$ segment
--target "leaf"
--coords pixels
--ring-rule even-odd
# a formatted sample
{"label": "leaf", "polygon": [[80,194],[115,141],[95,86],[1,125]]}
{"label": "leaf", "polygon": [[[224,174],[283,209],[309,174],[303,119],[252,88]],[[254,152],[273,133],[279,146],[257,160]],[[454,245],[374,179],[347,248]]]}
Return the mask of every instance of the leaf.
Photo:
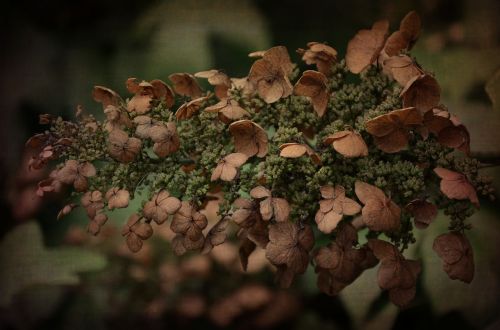
{"label": "leaf", "polygon": [[15,295],[24,289],[36,285],[74,285],[79,283],[78,273],[102,270],[106,265],[106,259],[98,253],[86,251],[80,248],[70,247],[45,248],[41,231],[37,222],[30,222],[16,227],[7,234],[0,244],[0,292],[0,306],[7,306]]}

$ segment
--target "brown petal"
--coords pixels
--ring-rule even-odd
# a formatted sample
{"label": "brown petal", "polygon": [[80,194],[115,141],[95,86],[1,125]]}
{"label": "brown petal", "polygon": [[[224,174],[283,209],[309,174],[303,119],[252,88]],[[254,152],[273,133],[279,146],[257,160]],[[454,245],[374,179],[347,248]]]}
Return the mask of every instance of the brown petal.
{"label": "brown petal", "polygon": [[169,79],[174,83],[174,91],[178,94],[184,96],[188,96],[192,98],[196,98],[200,97],[202,93],[201,89],[196,80],[191,74],[185,73],[176,73],[169,75]]}
{"label": "brown petal", "polygon": [[249,120],[240,120],[232,123],[229,127],[230,132],[234,138],[234,143],[236,152],[240,152],[245,154],[249,157],[256,155],[259,157],[264,157],[268,151],[268,138],[265,130],[257,124]]}
{"label": "brown petal", "polygon": [[384,45],[388,30],[390,24],[386,21],[379,21],[374,23],[370,30],[361,30],[348,42],[346,57],[346,64],[350,71],[357,74],[364,70],[375,61]]}

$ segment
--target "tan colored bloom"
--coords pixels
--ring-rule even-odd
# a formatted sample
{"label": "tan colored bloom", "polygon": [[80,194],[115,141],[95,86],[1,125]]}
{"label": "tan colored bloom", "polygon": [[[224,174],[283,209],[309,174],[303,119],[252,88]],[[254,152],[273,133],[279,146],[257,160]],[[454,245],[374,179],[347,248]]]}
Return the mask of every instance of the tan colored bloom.
{"label": "tan colored bloom", "polygon": [[89,162],[85,162],[81,163],[75,160],[68,160],[65,164],[57,173],[57,180],[63,183],[68,184],[72,184],[77,192],[86,191],[88,187],[88,182],[87,178],[92,177],[96,175],[96,170],[94,166]]}
{"label": "tan colored bloom", "polygon": [[259,125],[249,120],[240,120],[235,122],[234,122],[229,126],[229,130],[233,137],[236,152],[240,152],[245,154],[249,157],[256,155],[262,158],[268,153],[268,139],[266,131]]}
{"label": "tan colored bloom", "polygon": [[414,129],[421,125],[423,120],[422,116],[416,108],[411,107],[398,110],[394,110],[387,114],[381,115],[371,120],[366,123],[366,129],[374,138],[375,143],[379,149],[385,152],[390,153],[398,152],[407,147],[411,129]]}
{"label": "tan colored bloom", "polygon": [[196,98],[201,97],[202,93],[201,89],[196,80],[191,74],[185,73],[176,73],[169,75],[169,79],[174,83],[174,91],[178,94],[183,96],[187,96],[192,98]]}
{"label": "tan colored bloom", "polygon": [[434,107],[439,105],[441,89],[435,78],[427,74],[422,74],[424,75],[414,77],[408,81],[401,93],[403,100],[403,107],[415,107],[423,114],[430,110]]}
{"label": "tan colored bloom", "polygon": [[115,208],[124,208],[128,206],[130,197],[130,193],[127,190],[123,189],[119,189],[118,187],[115,187],[111,188],[106,192],[105,197],[108,202],[108,208],[111,210]]}
{"label": "tan colored bloom", "polygon": [[438,167],[433,170],[441,179],[440,188],[442,193],[447,197],[451,199],[463,200],[468,199],[477,207],[479,207],[479,202],[476,191],[473,185],[472,185],[464,174],[456,172],[443,168]]}
{"label": "tan colored bloom", "polygon": [[153,196],[152,199],[145,204],[143,210],[144,215],[147,219],[155,221],[158,224],[162,224],[167,220],[169,215],[173,215],[180,209],[181,205],[181,201],[175,197],[170,195],[168,191],[163,190]]}
{"label": "tan colored bloom", "polygon": [[328,136],[324,141],[325,144],[331,144],[334,149],[341,154],[347,158],[351,158],[368,156],[368,148],[365,142],[359,133],[349,130],[344,131],[340,131]]}
{"label": "tan colored bloom", "polygon": [[329,94],[327,88],[327,80],[326,76],[322,73],[317,71],[307,70],[303,74],[297,82],[294,87],[294,92],[296,95],[305,96],[311,99],[312,104],[315,111],[321,118],[325,113],[328,103],[329,98]]}
{"label": "tan colored bloom", "polygon": [[346,64],[350,71],[356,74],[364,70],[375,61],[384,45],[387,35],[389,27],[388,21],[384,20],[375,22],[370,30],[364,29],[359,31],[349,42],[347,46],[346,60]]}
{"label": "tan colored bloom", "polygon": [[382,190],[372,185],[360,181],[356,181],[355,186],[355,192],[358,198],[364,205],[362,212],[362,220],[369,229],[373,231],[397,231],[400,227],[401,208],[394,203],[391,199],[386,196]]}
{"label": "tan colored bloom", "polygon": [[94,86],[93,93],[92,93],[94,100],[100,103],[102,103],[103,107],[104,108],[105,108],[110,105],[112,105],[116,107],[119,107],[123,102],[123,101],[119,95],[114,91],[108,88],[101,86]]}
{"label": "tan colored bloom", "polygon": [[229,99],[227,98],[223,98],[216,104],[205,108],[204,111],[214,113],[218,113],[221,120],[226,123],[229,123],[233,121],[238,120],[244,117],[249,117],[250,115],[246,110],[242,108],[236,100]]}
{"label": "tan colored bloom", "polygon": [[320,208],[317,212],[315,218],[319,230],[326,234],[330,234],[337,226],[342,219],[344,215],[355,215],[361,211],[361,206],[355,201],[345,196],[345,189],[341,186],[334,186],[327,185],[320,188],[322,198],[324,199],[320,201]]}
{"label": "tan colored bloom", "polygon": [[218,70],[208,70],[206,71],[202,71],[197,73],[196,72],[194,76],[199,78],[203,78],[207,79],[210,84],[215,87],[215,95],[220,99],[227,98],[228,96],[227,92],[231,85],[231,81],[229,77],[223,72]]}
{"label": "tan colored bloom", "polygon": [[301,274],[305,272],[309,263],[309,252],[314,245],[314,236],[310,226],[306,225],[301,227],[294,223],[286,221],[274,224],[269,226],[269,242],[266,247],[266,256],[274,265],[279,267],[288,274],[284,274],[287,281],[281,282],[282,286],[288,287],[296,274]]}
{"label": "tan colored bloom", "polygon": [[199,97],[201,98],[197,98],[185,103],[179,107],[175,114],[178,120],[188,119],[192,117],[196,113],[197,113],[204,103],[208,98],[206,97]]}
{"label": "tan colored bloom", "polygon": [[168,122],[165,126],[158,124],[152,127],[150,131],[150,135],[151,139],[155,142],[153,146],[153,152],[160,157],[166,157],[171,154],[177,151],[180,146],[180,142],[176,127],[174,122]]}
{"label": "tan colored bloom", "polygon": [[297,52],[302,55],[302,59],[306,64],[310,65],[315,64],[319,72],[323,73],[324,75],[329,76],[331,72],[332,65],[336,62],[337,58],[337,51],[332,47],[322,43],[316,42],[308,42],[307,45],[308,49],[298,49]]}
{"label": "tan colored bloom", "polygon": [[456,232],[452,232],[440,235],[435,240],[433,244],[433,249],[443,261],[443,269],[451,279],[457,279],[467,283],[471,282],[474,276],[474,261],[472,247],[464,234]]}
{"label": "tan colored bloom", "polygon": [[286,143],[279,146],[280,152],[280,157],[291,158],[298,158],[303,156],[307,154],[311,158],[315,164],[320,165],[321,163],[321,159],[317,153],[310,147],[304,144],[296,143]]}
{"label": "tan colored bloom", "polygon": [[252,198],[259,200],[260,206],[260,212],[263,220],[268,221],[274,216],[274,219],[278,222],[284,222],[288,220],[289,215],[290,211],[290,207],[288,203],[285,198],[272,197],[271,191],[266,188],[262,186],[258,186],[249,191]]}
{"label": "tan colored bloom", "polygon": [[398,306],[402,307],[408,305],[414,298],[416,291],[416,283],[418,275],[421,271],[421,266],[418,261],[405,259],[404,257],[395,246],[387,242],[377,239],[369,239],[368,244],[376,258],[380,260],[381,264],[378,273],[378,283],[381,288],[389,291],[389,299]]}
{"label": "tan colored bloom", "polygon": [[212,172],[211,181],[215,181],[219,179],[226,181],[231,181],[235,178],[238,173],[238,169],[248,160],[248,156],[242,153],[231,153],[223,158]]}
{"label": "tan colored bloom", "polygon": [[128,136],[127,133],[121,130],[116,129],[109,133],[108,144],[108,151],[111,156],[118,161],[124,163],[128,163],[133,161],[141,149],[142,143],[140,139]]}

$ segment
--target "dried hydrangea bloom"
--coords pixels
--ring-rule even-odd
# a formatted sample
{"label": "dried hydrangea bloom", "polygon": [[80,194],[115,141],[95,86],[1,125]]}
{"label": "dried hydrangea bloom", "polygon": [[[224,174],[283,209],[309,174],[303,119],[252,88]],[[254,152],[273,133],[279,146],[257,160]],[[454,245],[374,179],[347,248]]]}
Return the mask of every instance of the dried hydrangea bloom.
{"label": "dried hydrangea bloom", "polygon": [[73,184],[76,191],[82,192],[87,190],[88,186],[88,182],[87,178],[92,177],[96,175],[96,169],[90,162],[86,162],[80,163],[76,160],[68,160],[65,164],[57,173],[57,180],[63,183],[68,184]]}
{"label": "dried hydrangea bloom", "polygon": [[347,286],[356,280],[363,271],[376,265],[378,261],[374,256],[370,249],[364,247],[357,249],[353,248],[357,241],[357,231],[350,223],[343,223],[338,229],[335,241],[331,242],[328,246],[320,248],[315,254],[314,259],[316,266],[315,270],[318,274],[317,284],[321,291],[330,295],[336,295]]}
{"label": "dried hydrangea bloom", "polygon": [[94,86],[94,88],[92,94],[93,97],[96,102],[102,103],[103,107],[104,108],[105,108],[110,105],[117,107],[119,107],[123,102],[123,101],[119,95],[119,94],[112,90],[108,88],[101,86]]}
{"label": "dried hydrangea bloom", "polygon": [[143,210],[144,217],[150,220],[154,221],[158,224],[162,224],[168,219],[169,215],[173,215],[180,209],[181,205],[181,201],[175,197],[170,195],[169,191],[162,190],[154,195],[149,201],[145,203]]}
{"label": "dried hydrangea bloom", "polygon": [[117,107],[113,105],[109,105],[104,108],[104,113],[106,117],[105,129],[109,132],[113,131],[115,129],[122,129],[126,127],[131,127],[131,122],[129,117],[127,113],[121,108]]}
{"label": "dried hydrangea bloom", "polygon": [[223,158],[212,172],[211,181],[221,180],[226,181],[231,181],[235,178],[238,173],[238,169],[248,160],[248,156],[242,153],[231,153]]}
{"label": "dried hydrangea bloom", "polygon": [[337,58],[337,51],[332,47],[323,43],[315,42],[308,42],[307,45],[308,49],[298,49],[297,52],[302,55],[302,60],[309,65],[316,64],[318,71],[322,73],[327,76],[331,75],[332,65],[336,62]]}
{"label": "dried hydrangea bloom", "polygon": [[150,138],[151,129],[155,126],[156,122],[151,117],[144,115],[139,115],[139,116],[134,117],[133,122],[136,126],[135,135],[142,139],[145,139]]}
{"label": "dried hydrangea bloom", "polygon": [[414,11],[410,11],[402,20],[400,24],[399,30],[392,33],[387,40],[383,50],[390,56],[398,55],[402,50],[410,50],[418,39],[420,34],[421,26],[421,21],[419,15]]}
{"label": "dried hydrangea bloom", "polygon": [[262,158],[268,153],[268,139],[266,131],[259,125],[249,120],[240,120],[235,122],[234,122],[229,126],[229,130],[234,139],[234,143],[236,152],[240,152],[246,154],[249,158],[255,155]]}
{"label": "dried hydrangea bloom", "polygon": [[128,91],[135,94],[127,103],[127,112],[134,112],[137,114],[144,114],[150,111],[151,107],[151,102],[154,98],[153,91],[153,86],[149,83],[145,81],[138,83],[136,78],[129,78],[126,83]]}
{"label": "dried hydrangea bloom", "polygon": [[281,281],[282,286],[287,287],[292,283],[295,274],[301,274],[305,272],[309,263],[309,252],[314,245],[314,236],[311,227],[307,225],[301,227],[295,223],[288,222],[280,222],[269,226],[269,242],[266,248],[266,256],[274,265],[279,267],[284,274],[277,274],[283,276],[284,281]]}
{"label": "dried hydrangea bloom", "polygon": [[473,185],[469,181],[465,175],[461,173],[452,171],[447,169],[438,167],[434,169],[434,172],[441,178],[440,187],[441,192],[447,197],[451,199],[463,200],[468,199],[477,207],[479,207],[479,201],[475,190]]}
{"label": "dried hydrangea bloom", "polygon": [[415,199],[406,205],[406,210],[414,217],[414,221],[415,227],[420,229],[424,229],[428,227],[435,219],[438,211],[437,206],[423,199]]}
{"label": "dried hydrangea bloom", "polygon": [[321,165],[321,158],[312,148],[307,145],[298,143],[286,143],[279,146],[280,152],[280,156],[287,158],[298,158],[303,156],[307,154],[312,160],[316,165]]}
{"label": "dried hydrangea bloom", "polygon": [[381,265],[378,271],[378,285],[383,289],[389,291],[389,299],[396,305],[401,307],[406,306],[413,300],[416,292],[416,283],[418,275],[421,271],[421,266],[418,261],[405,259],[395,246],[387,242],[376,239],[369,239],[368,244],[376,258],[380,260]]}
{"label": "dried hydrangea bloom", "polygon": [[412,58],[406,55],[399,55],[390,57],[383,61],[383,65],[384,71],[395,80],[402,86],[404,87],[411,81],[416,79],[425,73]]}
{"label": "dried hydrangea bloom", "polygon": [[197,241],[201,238],[203,238],[202,230],[207,226],[207,218],[201,213],[195,209],[191,203],[187,201],[183,201],[179,210],[175,214],[173,220],[171,224],[171,228],[174,233],[181,234],[186,236],[192,241]]}
{"label": "dried hydrangea bloom", "polygon": [[454,232],[439,235],[435,240],[433,244],[433,249],[443,261],[443,269],[452,280],[457,279],[464,282],[469,283],[473,280],[474,274],[474,261],[472,248],[467,238],[462,233]]}
{"label": "dried hydrangea bloom", "polygon": [[201,253],[205,254],[209,252],[216,246],[224,243],[226,239],[227,235],[226,230],[229,224],[230,217],[224,217],[214,224],[207,234],[205,240],[203,248]]}
{"label": "dried hydrangea bloom", "polygon": [[128,247],[131,252],[137,252],[141,249],[143,245],[143,241],[151,237],[153,233],[152,227],[149,223],[140,221],[143,219],[137,214],[132,214],[123,228],[121,232],[122,236],[126,237],[126,243]]}
{"label": "dried hydrangea bloom", "polygon": [[398,230],[400,226],[401,208],[385,195],[383,191],[376,187],[367,183],[359,181],[356,181],[355,186],[355,192],[358,198],[364,205],[362,212],[362,220],[369,229],[373,231],[384,231],[389,232]]}
{"label": "dried hydrangea bloom", "polygon": [[119,187],[114,187],[112,188],[111,188],[106,192],[105,197],[108,203],[108,208],[111,210],[115,208],[124,208],[128,206],[130,197],[130,193],[127,190],[118,188]]}
{"label": "dried hydrangea bloom", "polygon": [[357,74],[361,72],[371,65],[377,58],[384,45],[387,35],[389,27],[388,21],[384,20],[375,22],[370,30],[364,29],[359,31],[349,42],[347,46],[346,61],[347,66],[351,72]]}
{"label": "dried hydrangea bloom", "polygon": [[227,98],[223,98],[216,104],[205,108],[204,111],[214,113],[218,113],[221,120],[226,123],[229,123],[233,121],[238,120],[244,117],[250,117],[250,114],[246,110],[242,108],[236,100],[231,99]]}
{"label": "dried hydrangea bloom", "polygon": [[202,95],[202,91],[195,78],[191,74],[187,73],[175,73],[168,76],[170,80],[174,85],[174,91],[178,94],[183,96],[187,96],[193,98],[197,98]]}
{"label": "dried hydrangea bloom", "polygon": [[412,78],[408,81],[401,93],[403,100],[403,107],[415,107],[423,114],[439,104],[440,100],[441,89],[435,78],[427,74],[426,74]]}
{"label": "dried hydrangea bloom", "polygon": [[228,96],[227,92],[231,86],[231,81],[228,75],[223,72],[219,70],[206,70],[208,71],[203,71],[195,73],[195,77],[207,79],[210,84],[215,87],[215,95],[220,99],[227,98]]}
{"label": "dried hydrangea bloom", "polygon": [[152,127],[150,131],[150,135],[151,139],[155,142],[153,148],[154,153],[160,157],[166,157],[171,154],[179,150],[180,142],[176,127],[174,122],[169,122],[164,125],[158,124]]}
{"label": "dried hydrangea bloom", "polygon": [[334,149],[341,154],[347,158],[363,157],[368,156],[368,148],[366,144],[361,135],[357,132],[349,130],[340,131],[328,136],[324,141],[325,144],[331,144]]}
{"label": "dried hydrangea bloom", "polygon": [[278,222],[283,222],[287,221],[290,211],[290,207],[288,203],[285,198],[272,197],[271,191],[266,188],[262,186],[257,186],[250,191],[251,197],[255,199],[260,200],[260,212],[263,220],[268,221],[274,216],[274,219]]}
{"label": "dried hydrangea bloom", "polygon": [[108,151],[111,156],[118,161],[124,163],[128,163],[133,161],[141,149],[142,143],[140,139],[132,137],[129,137],[127,133],[121,130],[115,129],[109,134],[108,143]]}
{"label": "dried hydrangea bloom", "polygon": [[320,118],[324,115],[327,108],[328,102],[330,95],[327,89],[327,84],[328,80],[323,73],[311,70],[306,70],[297,82],[294,87],[294,92],[296,95],[305,96],[311,99],[312,104],[315,111]]}
{"label": "dried hydrangea bloom", "polygon": [[293,68],[293,64],[291,64],[286,48],[278,46],[266,51],[262,59],[257,60],[252,66],[248,77],[249,81],[256,86],[257,91],[260,97],[267,103],[274,103],[280,99],[288,96],[292,93],[293,89],[288,77]]}
{"label": "dried hydrangea bloom", "polygon": [[81,205],[85,208],[89,218],[94,218],[98,211],[99,211],[104,208],[104,204],[103,197],[101,192],[96,190],[97,191],[89,191],[84,194],[81,198]]}
{"label": "dried hydrangea bloom", "polygon": [[329,185],[327,185],[320,188],[321,195],[323,199],[319,202],[321,208],[316,212],[315,220],[320,231],[326,234],[330,234],[337,226],[342,219],[344,215],[355,215],[361,211],[361,206],[355,201],[345,196],[345,191],[344,187],[338,185],[334,187]]}
{"label": "dried hydrangea bloom", "polygon": [[179,120],[188,119],[192,117],[197,113],[204,103],[208,98],[206,97],[199,97],[201,98],[197,98],[185,103],[179,107],[175,114],[177,119]]}
{"label": "dried hydrangea bloom", "polygon": [[403,109],[391,111],[391,112],[377,117],[365,123],[367,132],[374,136],[374,141],[378,148],[385,152],[390,153],[398,152],[407,147],[410,135],[410,130],[416,128],[423,123],[423,119],[420,113],[416,108],[411,107]]}
{"label": "dried hydrangea bloom", "polygon": [[93,218],[91,218],[87,228],[87,231],[91,234],[95,236],[99,234],[100,231],[102,226],[107,222],[108,218],[104,213],[98,213],[100,214],[96,214]]}
{"label": "dried hydrangea bloom", "polygon": [[439,143],[445,146],[459,150],[468,155],[470,152],[470,136],[466,127],[462,124],[458,118],[450,113],[445,109],[440,107],[436,107],[424,114],[424,129],[421,133],[426,138],[429,132],[437,136]]}

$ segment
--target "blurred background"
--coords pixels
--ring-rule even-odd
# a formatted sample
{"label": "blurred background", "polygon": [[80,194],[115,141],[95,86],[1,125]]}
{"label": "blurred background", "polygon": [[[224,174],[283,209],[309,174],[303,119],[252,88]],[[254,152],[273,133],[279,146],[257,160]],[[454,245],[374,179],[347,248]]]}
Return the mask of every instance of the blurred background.
{"label": "blurred background", "polygon": [[[176,72],[195,72],[214,68],[223,69],[232,77],[246,76],[252,61],[246,53],[285,44],[296,62],[301,58],[293,51],[311,41],[329,42],[343,56],[348,41],[359,29],[369,27],[375,19],[388,18],[394,31],[408,10],[417,10],[424,21],[422,35],[413,52],[424,68],[435,73],[443,91],[443,103],[459,116],[471,132],[473,153],[487,163],[498,162],[500,157],[500,2],[496,0],[332,1],[171,0],[113,1],[109,0],[6,1],[0,14],[0,142],[0,329],[167,329],[256,328],[313,329],[500,329],[500,203],[483,200],[481,210],[471,219],[474,229],[469,236],[474,246],[477,276],[470,285],[448,279],[431,248],[434,237],[446,230],[447,222],[443,215],[427,229],[416,233],[418,244],[407,253],[409,257],[422,258],[424,266],[415,303],[401,311],[389,303],[376,284],[376,269],[367,271],[337,298],[318,293],[312,268],[289,290],[279,290],[273,283],[273,276],[262,250],[251,256],[249,273],[243,273],[239,265],[237,246],[230,242],[216,248],[207,256],[192,255],[180,258],[173,256],[168,243],[173,234],[164,225],[136,256],[128,253],[118,229],[130,211],[117,211],[98,238],[86,234],[87,221],[81,209],[61,221],[55,219],[64,202],[64,195],[42,200],[35,196],[36,183],[47,174],[28,170],[24,144],[28,137],[44,128],[38,125],[38,114],[49,113],[71,118],[78,104],[102,119],[101,106],[93,102],[91,92],[93,85],[104,85],[126,96],[125,81],[128,77],[168,80],[167,75]],[[500,167],[484,168],[484,174],[494,176],[496,189],[500,192]],[[212,204],[206,212],[214,219],[216,206]]]}

